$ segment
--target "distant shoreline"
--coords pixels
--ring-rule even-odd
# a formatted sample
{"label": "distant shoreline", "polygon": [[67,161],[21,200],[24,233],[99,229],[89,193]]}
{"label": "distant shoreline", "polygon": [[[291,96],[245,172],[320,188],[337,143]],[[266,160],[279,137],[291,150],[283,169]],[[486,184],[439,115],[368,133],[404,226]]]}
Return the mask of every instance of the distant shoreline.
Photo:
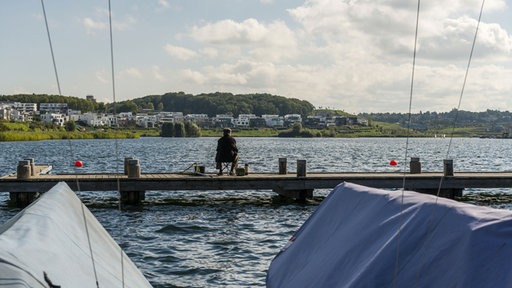
{"label": "distant shoreline", "polygon": [[[162,137],[159,130],[153,129],[119,129],[121,130],[97,131],[86,131],[82,132],[76,131],[72,132],[60,131],[4,131],[0,132],[0,142],[29,141],[54,140],[70,140],[93,139],[135,139],[143,137]],[[413,138],[439,138],[450,137],[447,135],[441,137],[431,133],[411,133],[408,135],[405,133],[376,133],[372,130],[363,132],[360,131],[352,133],[331,133],[327,130],[313,129],[307,129],[308,133],[298,132],[294,134],[287,130],[265,129],[233,129],[233,137],[259,137],[282,138],[404,138],[408,137]],[[468,132],[460,132],[452,136],[454,137],[483,138],[506,138],[498,135],[478,135]],[[214,129],[203,129],[199,137],[220,137],[222,133],[220,128]],[[282,131],[288,131],[287,136],[279,136]]]}

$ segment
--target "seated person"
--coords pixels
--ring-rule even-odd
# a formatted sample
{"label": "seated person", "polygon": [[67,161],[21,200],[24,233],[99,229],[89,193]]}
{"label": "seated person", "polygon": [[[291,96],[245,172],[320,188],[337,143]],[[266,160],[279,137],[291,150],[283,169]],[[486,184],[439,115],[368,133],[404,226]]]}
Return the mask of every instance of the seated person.
{"label": "seated person", "polygon": [[231,135],[231,128],[223,128],[223,135],[218,141],[217,150],[215,160],[217,163],[217,169],[219,169],[218,176],[223,174],[222,169],[223,171],[222,164],[224,162],[232,162],[229,175],[234,175],[234,170],[237,166],[238,158],[238,150],[236,145],[236,141]]}

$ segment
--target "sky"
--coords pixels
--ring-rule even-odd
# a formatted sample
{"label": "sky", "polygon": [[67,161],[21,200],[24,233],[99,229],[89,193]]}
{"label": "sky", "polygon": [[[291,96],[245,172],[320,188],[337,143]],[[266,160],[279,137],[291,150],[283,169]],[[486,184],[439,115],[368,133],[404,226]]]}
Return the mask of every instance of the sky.
{"label": "sky", "polygon": [[[469,61],[481,7],[483,0],[421,0],[417,19],[418,2],[401,0],[124,0],[111,0],[112,20],[112,42],[109,38],[108,0],[44,0],[55,61],[62,95],[85,98],[88,94],[105,103],[181,91],[190,94],[229,92],[235,94],[266,93],[309,101],[317,108],[339,109],[350,113],[373,112],[405,112],[448,111],[459,106],[463,110],[478,112],[488,110],[512,111],[512,0],[486,0],[472,57]],[[41,0],[19,1],[2,1],[0,15],[0,95],[32,93],[59,95],[42,8]],[[418,31],[415,54],[415,31],[418,18]],[[466,70],[470,62],[469,71],[464,85]]]}

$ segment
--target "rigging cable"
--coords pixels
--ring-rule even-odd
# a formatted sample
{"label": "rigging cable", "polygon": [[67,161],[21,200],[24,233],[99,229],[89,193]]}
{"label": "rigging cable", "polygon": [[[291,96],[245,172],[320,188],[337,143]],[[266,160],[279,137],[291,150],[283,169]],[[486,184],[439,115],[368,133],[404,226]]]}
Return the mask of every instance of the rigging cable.
{"label": "rigging cable", "polygon": [[[477,38],[483,12],[485,1],[486,0],[482,0],[481,8],[480,9],[479,16],[474,36],[470,53],[465,73],[463,82],[458,101],[458,103],[453,124],[447,151],[445,159],[449,159],[449,157],[453,140],[453,137],[455,130],[462,101],[469,72],[470,67],[472,60]],[[444,177],[444,173],[440,181],[438,188],[437,195],[439,197],[442,184]]]}
{"label": "rigging cable", "polygon": [[[453,122],[452,130],[446,153],[445,159],[448,159],[451,149],[453,140],[453,136],[455,131],[455,126],[457,122],[460,108],[465,89],[470,67],[471,65],[471,61],[473,58],[473,53],[475,50],[476,41],[478,36],[478,30],[479,30],[485,3],[485,0],[482,0],[482,4],[480,7],[480,13],[478,16],[478,21],[476,25],[475,34],[473,38],[473,42],[471,46],[471,51],[470,51],[463,82],[462,85],[457,106],[457,110]],[[444,172],[440,179],[435,200],[430,218],[427,222],[429,226],[428,229],[427,237],[423,246],[423,250],[427,250],[433,235],[432,231],[433,229],[431,221],[433,217],[434,211],[441,192],[441,188],[445,177]],[[418,271],[418,280],[421,276],[421,272],[424,261],[422,261],[420,267]],[[424,255],[427,253],[423,253]]]}
{"label": "rigging cable", "polygon": [[[62,96],[59,78],[58,75],[58,71],[55,58],[49,27],[44,2],[44,0],[41,0],[41,4],[48,38],[52,59],[53,66],[57,84],[59,96]],[[97,273],[91,241],[85,211],[85,204],[81,203],[82,213],[89,249],[89,254],[90,252],[91,258],[92,266],[95,278],[96,287],[100,288],[99,287],[99,283]],[[70,151],[71,159],[75,159],[72,145],[71,141],[71,137],[69,137],[70,131],[66,131],[68,132],[68,140]],[[78,175],[75,173],[76,178],[77,191],[80,191],[80,187],[78,179]]]}
{"label": "rigging cable", "polygon": [[[448,159],[451,150],[455,128],[458,118],[458,116],[463,97],[468,75],[472,60],[477,38],[483,12],[485,1],[486,0],[482,0],[478,20],[476,27],[471,49],[466,68],[463,82],[458,101],[457,109],[455,115],[453,123],[452,129],[445,159]],[[423,255],[426,255],[426,251],[432,238],[433,234],[433,226],[432,219],[434,214],[434,210],[437,206],[438,199],[439,199],[443,181],[445,177],[444,172],[440,179],[436,195],[435,200],[432,206],[432,210],[427,221],[427,232],[424,243],[422,244],[421,248],[424,252]],[[419,283],[421,277],[421,273],[425,262],[422,257],[421,263],[418,268],[417,283]]]}
{"label": "rigging cable", "polygon": [[[118,122],[116,116],[116,93],[115,76],[114,53],[113,42],[112,15],[111,0],[108,0],[108,8],[109,30],[110,47],[111,65],[112,93],[113,101],[113,118],[115,122],[116,130],[115,128],[114,133],[117,133],[118,129]],[[118,207],[120,211],[122,207],[122,196],[120,186],[120,181],[119,174],[120,170],[119,165],[120,160],[119,153],[118,137],[114,137],[115,146],[116,164],[116,177],[117,189],[119,196],[119,202]],[[124,260],[124,255],[123,251],[120,246],[119,252],[120,254],[122,287],[125,287]],[[122,231],[125,231],[123,224],[118,227],[122,228]],[[123,237],[123,232],[121,234],[121,242]]]}
{"label": "rigging cable", "polygon": [[396,254],[395,263],[395,267],[393,281],[393,287],[396,287],[396,281],[398,273],[399,267],[400,240],[401,232],[401,228],[403,221],[403,204],[404,194],[406,182],[406,164],[408,156],[408,151],[410,135],[411,120],[412,110],[412,103],[414,87],[414,83],[416,63],[417,46],[418,38],[419,23],[421,0],[418,0],[417,4],[415,32],[413,54],[413,58],[412,67],[410,88],[409,101],[408,113],[407,126],[407,131],[405,149],[403,166],[403,179],[401,193],[401,206],[399,225],[397,233]]}
{"label": "rigging cable", "polygon": [[[54,71],[59,96],[62,96],[61,88],[58,73],[53,46],[52,43],[51,36],[44,3],[44,0],[41,0],[41,3],[44,20],[49,44]],[[71,142],[70,132],[66,129],[68,136],[68,144],[70,152],[71,159],[75,159],[74,151],[73,150],[73,146]],[[75,178],[78,192],[80,191],[80,187],[78,179],[78,176],[75,172]]]}

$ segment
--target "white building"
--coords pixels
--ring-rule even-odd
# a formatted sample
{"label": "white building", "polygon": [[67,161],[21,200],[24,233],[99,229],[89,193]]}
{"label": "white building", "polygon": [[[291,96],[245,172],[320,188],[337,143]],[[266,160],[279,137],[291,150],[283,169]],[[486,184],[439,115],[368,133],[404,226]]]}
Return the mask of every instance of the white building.
{"label": "white building", "polygon": [[37,111],[37,104],[35,103],[24,103],[14,102],[11,107],[12,107],[11,115],[11,119],[17,121],[32,122],[33,120],[33,116]]}
{"label": "white building", "polygon": [[266,126],[271,127],[283,127],[284,123],[284,118],[278,115],[268,115],[266,114],[261,116],[265,121],[266,122]]}
{"label": "white building", "polygon": [[67,122],[68,121],[68,117],[64,114],[56,113],[43,113],[45,114],[41,114],[40,117],[41,122],[54,123],[52,124],[63,127],[66,121]]}
{"label": "white building", "polygon": [[37,110],[37,104],[35,103],[22,103],[16,102],[14,103],[13,104],[13,109],[19,111],[20,113],[27,114],[34,114]]}
{"label": "white building", "polygon": [[12,105],[11,119],[17,121],[32,122],[33,120],[33,116],[37,111],[37,104],[35,103],[24,103],[14,102]]}
{"label": "white building", "polygon": [[101,114],[89,112],[88,112],[81,115],[79,121],[81,121],[85,123],[90,126],[112,126],[112,120],[113,116],[108,117],[106,114]]}
{"label": "white building", "polygon": [[135,118],[136,124],[137,126],[145,128],[154,128],[158,120],[157,116],[155,115],[142,115],[138,114]]}
{"label": "white building", "polygon": [[10,120],[12,116],[12,109],[10,104],[6,104],[0,103],[0,120]]}
{"label": "white building", "polygon": [[234,119],[232,116],[224,114],[218,114],[217,116],[216,114],[215,120],[216,124],[217,124],[221,127],[232,127],[234,123]]}
{"label": "white building", "polygon": [[297,114],[288,114],[284,116],[284,119],[285,125],[292,126],[293,126],[294,123],[299,122],[297,123],[302,123],[302,120],[301,115]]}
{"label": "white building", "polygon": [[68,109],[68,121],[73,121],[75,122],[80,120],[80,118],[81,114],[82,114],[80,110],[76,110]]}
{"label": "white building", "polygon": [[68,104],[66,103],[40,103],[39,106],[39,110],[41,114],[50,113],[54,113],[67,114],[68,110]]}
{"label": "white building", "polygon": [[233,123],[235,127],[249,127],[250,121],[250,119],[255,118],[257,118],[256,115],[252,114],[240,114],[238,117],[238,118],[232,120]]}

